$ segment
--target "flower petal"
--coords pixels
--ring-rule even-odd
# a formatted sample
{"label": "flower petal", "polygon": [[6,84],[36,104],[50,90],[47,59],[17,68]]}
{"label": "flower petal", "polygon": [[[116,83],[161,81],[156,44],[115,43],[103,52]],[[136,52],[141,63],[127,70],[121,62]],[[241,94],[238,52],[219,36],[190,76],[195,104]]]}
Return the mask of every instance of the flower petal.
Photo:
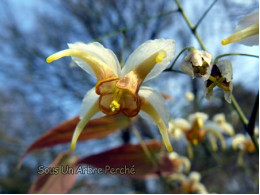
{"label": "flower petal", "polygon": [[246,28],[241,30],[234,33],[230,36],[222,40],[221,43],[223,45],[227,45],[227,44],[236,42],[241,41],[245,41],[241,43],[245,43],[243,44],[251,46],[253,45],[257,45],[259,44],[259,40],[258,36],[259,32],[259,23],[256,23]]}
{"label": "flower petal", "polygon": [[[169,153],[173,151],[168,135],[168,129],[167,129],[169,117],[169,113],[167,108],[165,104],[164,105],[164,100],[162,96],[161,95],[150,88],[146,87],[144,87],[140,89],[139,94],[142,99],[143,97],[143,103],[141,107],[141,110],[147,114],[148,116],[152,118],[155,123],[158,127],[163,139],[163,141]],[[144,116],[141,114],[140,112],[141,116]]]}
{"label": "flower petal", "polygon": [[189,130],[191,128],[191,124],[186,120],[181,118],[178,118],[174,119],[173,123],[175,128],[178,128],[185,131],[185,130]]}
{"label": "flower petal", "polygon": [[192,114],[191,113],[188,117],[188,121],[189,120],[191,124],[194,123],[195,120],[199,119],[203,126],[203,123],[208,119],[208,115],[205,113],[200,112],[196,112]]}
{"label": "flower petal", "polygon": [[244,149],[244,142],[246,142],[246,138],[245,135],[241,134],[236,134],[236,135],[233,140],[232,144],[232,148],[235,150],[239,149],[237,148]]}
{"label": "flower petal", "polygon": [[229,90],[230,91],[224,91],[224,97],[227,102],[231,103],[231,99],[233,87],[232,82],[233,76],[232,65],[230,61],[228,60],[223,60],[218,62],[216,63],[218,64],[216,64],[218,68],[221,73],[222,77],[224,77],[229,84],[228,86]]}
{"label": "flower petal", "polygon": [[66,56],[72,56],[73,61],[78,65],[84,70],[93,76],[95,76],[98,80],[113,76],[118,76],[120,71],[118,61],[113,52],[103,47],[101,44],[97,43],[91,43],[89,44],[79,43],[80,42],[73,44],[68,44],[70,49],[63,50],[52,55],[47,58],[46,60],[48,63]]}
{"label": "flower petal", "polygon": [[245,28],[249,27],[251,25],[259,22],[259,10],[255,11],[247,15],[242,18],[241,19],[238,24],[236,28],[236,31],[238,31]]}
{"label": "flower petal", "polygon": [[194,79],[196,75],[197,76],[202,77],[203,80],[207,80],[210,75],[213,60],[212,59],[212,55],[209,53],[205,51],[201,51],[193,48],[192,50],[191,48],[189,54],[185,57],[181,65],[181,67],[182,71],[189,75]]}
{"label": "flower petal", "polygon": [[257,45],[259,44],[259,35],[258,37],[259,31],[259,10],[247,15],[240,20],[235,30],[236,32],[227,38],[223,40],[222,41],[222,45],[224,45],[235,42],[240,41],[242,44],[250,46]]}
{"label": "flower petal", "polygon": [[[73,44],[68,44],[69,48],[74,49],[78,49],[86,51],[86,52],[91,54],[102,61],[108,66],[112,69],[116,76],[120,76],[121,72],[121,68],[117,58],[113,51],[104,47],[103,46],[103,45],[97,42],[89,43],[90,44],[85,44],[81,42],[77,42]],[[85,62],[79,59],[75,58],[72,59],[80,66],[79,64],[81,64],[84,66],[85,64]]]}
{"label": "flower petal", "polygon": [[92,104],[86,112],[80,121],[77,125],[74,132],[71,143],[71,150],[73,150],[75,149],[78,138],[80,135],[82,131],[89,121],[94,115],[100,111],[98,104],[98,103],[97,99],[94,103],[93,101]]}
{"label": "flower petal", "polygon": [[[138,68],[140,70],[144,70],[149,69],[148,71],[148,75],[145,75],[145,81],[149,80],[157,76],[170,64],[173,59],[175,50],[175,44],[174,40],[168,39],[157,39],[155,40],[151,40],[147,41],[138,47],[128,58],[122,70],[122,76],[124,76],[134,69]],[[143,62],[151,57],[151,56],[160,51],[164,51],[166,52],[166,56],[160,61],[159,59],[155,64],[149,65],[151,64],[148,65],[144,63]]]}
{"label": "flower petal", "polygon": [[96,94],[95,89],[96,88],[93,88],[89,90],[85,95],[83,99],[80,112],[79,117],[80,115],[80,119],[82,119],[86,113],[95,103],[96,102],[98,101],[99,95]]}

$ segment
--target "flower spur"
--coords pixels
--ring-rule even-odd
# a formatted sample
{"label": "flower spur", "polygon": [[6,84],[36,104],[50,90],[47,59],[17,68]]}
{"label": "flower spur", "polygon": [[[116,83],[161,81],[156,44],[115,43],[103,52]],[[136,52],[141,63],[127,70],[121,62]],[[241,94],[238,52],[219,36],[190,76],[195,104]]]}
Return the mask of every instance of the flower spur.
{"label": "flower spur", "polygon": [[171,62],[174,56],[175,48],[175,44],[173,40],[165,39],[157,39],[148,41],[139,46],[128,58],[122,69],[115,55],[111,50],[104,48],[101,44],[96,42],[87,44],[79,42],[72,44],[68,44],[69,49],[63,50],[52,55],[45,60],[49,63],[66,56],[71,56],[73,61],[84,70],[91,75],[97,78],[97,82],[95,87],[87,92],[83,100],[80,115],[80,121],[76,127],[72,138],[71,149],[74,150],[79,136],[85,126],[93,116],[100,111],[107,115],[114,115],[122,113],[130,118],[139,114],[143,116],[149,115],[158,127],[166,147],[169,152],[173,150],[167,132],[167,128],[169,117],[169,113],[162,96],[151,88],[140,86],[145,82],[159,75]]}

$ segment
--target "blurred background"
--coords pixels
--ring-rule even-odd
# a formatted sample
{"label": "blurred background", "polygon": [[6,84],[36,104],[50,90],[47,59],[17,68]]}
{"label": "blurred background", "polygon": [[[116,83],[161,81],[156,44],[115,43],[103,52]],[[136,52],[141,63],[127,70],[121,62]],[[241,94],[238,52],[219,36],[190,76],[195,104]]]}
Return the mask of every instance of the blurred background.
{"label": "blurred background", "polygon": [[[124,0],[70,0],[66,1],[58,0],[49,1],[45,0],[32,1],[0,0],[0,146],[0,193],[27,193],[30,186],[37,176],[37,167],[41,164],[47,166],[54,160],[58,153],[69,148],[68,144],[62,145],[30,154],[26,157],[23,165],[19,170],[15,168],[21,155],[30,144],[46,131],[64,121],[76,116],[79,112],[82,99],[87,91],[95,85],[95,80],[78,67],[70,67],[71,59],[65,58],[48,65],[45,60],[50,54],[67,48],[67,43],[81,41],[86,43],[96,40],[114,51],[120,61],[125,61],[128,55],[139,45],[149,39],[164,38],[174,39],[176,43],[176,56],[184,47],[191,46],[200,49],[198,43],[180,14],[174,1],[164,0],[151,1],[147,0],[136,1]],[[258,154],[245,155],[245,161],[246,167],[237,166],[236,162],[238,153],[229,148],[224,152],[219,151],[216,155],[220,162],[203,150],[203,146],[198,146],[195,151],[195,158],[191,161],[193,170],[200,172],[202,176],[202,180],[209,192],[222,193],[257,193],[259,180]],[[222,92],[218,89],[209,101],[204,98],[204,83],[200,80],[193,80],[185,74],[166,72],[147,84],[156,88],[172,97],[168,102],[172,118],[181,117],[187,117],[191,113],[197,111],[206,112],[211,117],[216,113],[225,113],[228,121],[234,125],[236,133],[245,133],[242,124],[236,118],[233,108],[224,101]],[[221,40],[231,34],[240,18],[245,15],[259,8],[258,0],[219,0],[199,26],[198,30],[209,52],[214,56],[226,53],[235,52],[246,53],[258,55],[259,47],[247,47],[236,43],[221,47]],[[70,192],[77,193],[131,193],[135,192],[150,193],[164,192],[157,179],[138,180],[108,175],[81,175]],[[249,117],[252,109],[254,100],[259,88],[258,86],[259,72],[258,59],[240,56],[234,56],[225,58],[232,61],[234,73],[234,94],[245,113]],[[100,140],[94,140],[79,144],[75,153],[80,156],[85,156],[118,146],[126,142],[137,143],[135,136],[126,129]],[[212,2],[208,0],[182,0],[183,7],[191,21],[195,24]],[[141,131],[144,138],[149,140],[153,136],[161,139],[155,127],[148,122],[140,119],[137,124]],[[185,92],[194,92],[197,101],[190,102],[185,99]],[[186,151],[181,149],[178,143],[174,143],[177,151],[186,156]],[[177,62],[175,68],[180,70],[180,64],[185,54]]]}

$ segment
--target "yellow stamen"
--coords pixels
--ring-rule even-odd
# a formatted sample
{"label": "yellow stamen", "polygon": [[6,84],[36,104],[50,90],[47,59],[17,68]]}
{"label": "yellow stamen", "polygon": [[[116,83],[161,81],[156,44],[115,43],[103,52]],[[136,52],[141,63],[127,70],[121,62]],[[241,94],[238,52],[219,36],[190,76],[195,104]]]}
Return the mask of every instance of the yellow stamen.
{"label": "yellow stamen", "polygon": [[193,139],[192,142],[194,145],[198,145],[198,140],[197,139]]}
{"label": "yellow stamen", "polygon": [[113,100],[110,105],[111,111],[114,112],[118,110],[119,110],[120,106],[121,105],[117,102],[119,101]]}
{"label": "yellow stamen", "polygon": [[117,89],[114,95],[113,101],[111,102],[110,107],[112,112],[118,111],[120,108],[120,106],[119,102],[121,98],[122,94],[122,90]]}
{"label": "yellow stamen", "polygon": [[199,128],[202,128],[203,126],[203,122],[202,118],[197,118],[197,124]]}
{"label": "yellow stamen", "polygon": [[224,38],[221,42],[222,45],[227,45],[227,44],[240,41],[248,37],[259,34],[259,23],[255,23],[257,24],[254,24],[240,31],[236,32],[230,36],[225,39]]}
{"label": "yellow stamen", "polygon": [[209,79],[210,81],[215,82],[216,82],[216,78],[212,76],[210,76]]}
{"label": "yellow stamen", "polygon": [[215,83],[211,83],[213,84],[209,84],[211,85],[207,88],[208,92],[211,92],[213,89],[217,84]]}
{"label": "yellow stamen", "polygon": [[229,87],[228,87],[224,85],[222,84],[224,83],[221,83],[217,84],[218,87],[225,91],[230,91]]}
{"label": "yellow stamen", "polygon": [[166,56],[166,52],[163,50],[159,52],[156,58],[156,62],[158,63],[162,61]]}

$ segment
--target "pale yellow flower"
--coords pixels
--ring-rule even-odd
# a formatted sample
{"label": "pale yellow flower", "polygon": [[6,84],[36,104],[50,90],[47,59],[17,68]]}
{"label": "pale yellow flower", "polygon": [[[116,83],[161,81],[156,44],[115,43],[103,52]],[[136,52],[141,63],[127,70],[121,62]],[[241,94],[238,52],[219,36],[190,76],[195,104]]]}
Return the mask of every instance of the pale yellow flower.
{"label": "pale yellow flower", "polygon": [[230,61],[226,60],[222,60],[213,65],[209,79],[206,82],[206,97],[209,99],[213,92],[213,89],[217,86],[221,89],[223,90],[225,100],[229,103],[231,103],[231,98],[233,87],[232,81],[233,77],[232,65]]}
{"label": "pale yellow flower", "polygon": [[153,119],[153,120],[158,127],[162,136],[164,142],[168,151],[172,152],[172,147],[169,140],[167,132],[167,128],[169,117],[169,113],[162,95],[150,88],[140,86],[145,82],[157,76],[170,64],[173,59],[175,50],[175,44],[173,40],[159,39],[148,41],[139,46],[128,58],[121,70],[118,60],[115,55],[111,50],[104,48],[101,44],[96,42],[87,44],[78,42],[73,44],[69,44],[69,49],[58,52],[48,57],[46,61],[49,63],[66,56],[71,56],[73,61],[84,70],[91,75],[97,78],[97,82],[95,87],[87,92],[83,100],[80,116],[81,119],[76,128],[72,140],[71,149],[75,148],[78,137],[83,129],[92,117],[100,111],[107,115],[115,115],[119,113],[122,113],[129,117],[132,117],[144,113]]}
{"label": "pale yellow flower", "polygon": [[232,125],[226,121],[225,115],[222,113],[218,113],[220,114],[215,114],[213,117],[213,121],[218,124],[221,128],[222,131],[226,133],[230,136],[234,136],[235,132],[234,133],[234,129]]}
{"label": "pale yellow flower", "polygon": [[259,10],[256,11],[247,15],[240,20],[236,28],[235,33],[228,37],[222,40],[221,43],[222,45],[226,45],[231,43],[238,42],[242,43],[242,44],[250,46],[259,44]]}
{"label": "pale yellow flower", "polygon": [[190,171],[191,163],[189,159],[184,156],[180,156],[178,153],[174,152],[168,154],[169,158],[173,164],[174,166],[175,167],[176,167],[178,172],[184,172],[186,173]]}
{"label": "pale yellow flower", "polygon": [[184,194],[208,194],[208,192],[204,184],[201,183],[201,177],[200,173],[194,171],[190,173],[189,176],[183,175],[185,174],[177,173],[171,174],[167,179],[168,181],[173,183],[178,182],[176,183],[181,185],[178,185],[174,188],[173,193]]}
{"label": "pale yellow flower", "polygon": [[[237,162],[239,165],[243,165],[244,164],[243,157],[245,153],[252,153],[256,151],[255,145],[254,144],[250,137],[248,135],[240,134],[236,134],[233,139],[232,146],[234,150],[238,150],[239,148],[239,152]],[[258,132],[255,132],[256,135],[258,135]],[[257,131],[256,129],[255,131]]]}
{"label": "pale yellow flower", "polygon": [[[219,139],[221,143],[223,150],[226,147],[224,138],[222,134],[219,132],[221,131],[219,126],[215,124],[215,123],[208,120],[208,115],[204,113],[197,112],[192,114],[188,115],[188,120],[180,118],[175,119],[170,121],[171,125],[171,127],[169,131],[170,136],[174,139],[180,139],[181,137],[185,137],[187,141],[187,146],[188,154],[189,158],[193,158],[193,152],[192,145],[197,145],[203,141],[206,137],[207,136],[208,137],[214,151],[218,149],[217,143],[217,139]],[[178,132],[178,136],[176,136],[176,131]],[[181,135],[179,135],[180,133],[181,131]]]}
{"label": "pale yellow flower", "polygon": [[189,53],[184,59],[181,65],[181,67],[182,71],[189,75],[194,79],[196,76],[200,77],[204,80],[208,79],[209,75],[210,75],[210,71],[212,67],[213,60],[211,54],[206,51],[201,51],[193,48],[191,49],[190,49]]}

